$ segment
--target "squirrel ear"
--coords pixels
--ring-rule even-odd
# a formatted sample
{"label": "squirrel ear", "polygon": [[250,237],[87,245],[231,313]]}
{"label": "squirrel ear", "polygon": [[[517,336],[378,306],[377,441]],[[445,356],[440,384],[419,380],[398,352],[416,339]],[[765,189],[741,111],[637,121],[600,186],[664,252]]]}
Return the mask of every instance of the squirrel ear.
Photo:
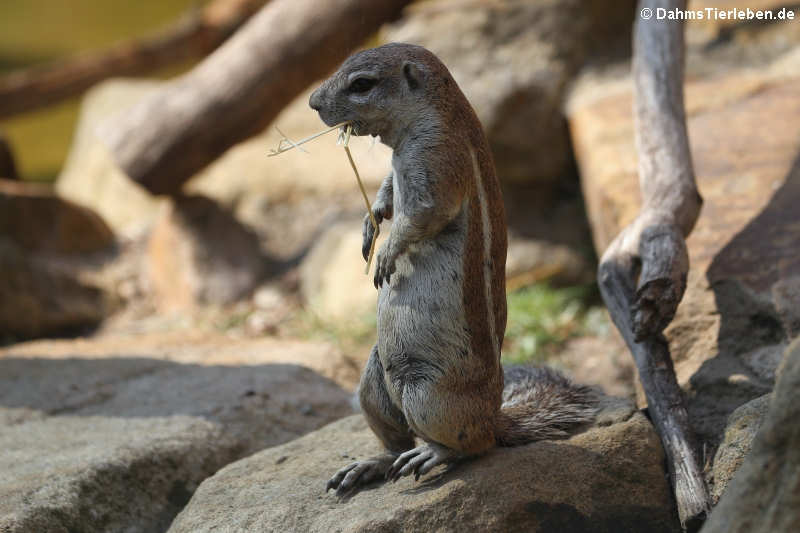
{"label": "squirrel ear", "polygon": [[411,90],[415,90],[421,85],[422,77],[422,73],[417,65],[410,61],[405,61],[403,65],[403,73]]}

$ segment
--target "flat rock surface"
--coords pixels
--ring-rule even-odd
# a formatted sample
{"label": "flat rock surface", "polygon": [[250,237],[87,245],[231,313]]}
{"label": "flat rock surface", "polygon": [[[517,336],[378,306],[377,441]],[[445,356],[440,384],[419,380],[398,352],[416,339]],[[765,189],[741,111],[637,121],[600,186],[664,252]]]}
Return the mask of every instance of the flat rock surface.
{"label": "flat rock surface", "polygon": [[133,418],[99,416],[79,417],[65,416],[0,427],[0,529],[5,533],[103,531],[147,532],[164,531],[201,481],[235,457],[237,450],[235,439],[228,438],[219,425],[184,416]]}
{"label": "flat rock surface", "polygon": [[605,417],[606,426],[588,430],[565,441],[545,441],[515,448],[498,448],[483,457],[447,469],[440,467],[418,482],[406,477],[394,484],[375,484],[343,501],[323,489],[329,476],[355,458],[367,458],[381,451],[378,443],[360,415],[349,417],[292,442],[262,452],[232,464],[204,482],[170,528],[170,533],[215,531],[394,532],[428,531],[625,532],[677,532],[677,524],[663,467],[663,453],[656,434],[643,415],[618,406]]}
{"label": "flat rock surface", "polygon": [[0,349],[0,520],[0,531],[163,531],[202,479],[231,461],[264,448],[286,442],[352,412],[349,393],[309,368],[287,361],[302,362],[304,357],[322,359],[331,352],[327,345],[274,341],[231,341],[226,345],[222,339],[178,340],[172,337],[150,337],[71,341],[39,341]]}

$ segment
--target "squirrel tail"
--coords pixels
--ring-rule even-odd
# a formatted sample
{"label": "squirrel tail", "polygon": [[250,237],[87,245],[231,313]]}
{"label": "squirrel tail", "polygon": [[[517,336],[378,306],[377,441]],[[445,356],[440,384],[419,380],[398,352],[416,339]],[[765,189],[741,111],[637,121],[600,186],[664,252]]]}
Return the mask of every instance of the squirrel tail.
{"label": "squirrel tail", "polygon": [[598,408],[599,393],[594,388],[574,384],[562,374],[552,369],[543,367],[513,366],[504,368],[505,384],[503,395],[503,402],[499,416],[496,437],[499,446],[513,446],[546,439],[561,439],[566,438],[579,428],[593,422]]}

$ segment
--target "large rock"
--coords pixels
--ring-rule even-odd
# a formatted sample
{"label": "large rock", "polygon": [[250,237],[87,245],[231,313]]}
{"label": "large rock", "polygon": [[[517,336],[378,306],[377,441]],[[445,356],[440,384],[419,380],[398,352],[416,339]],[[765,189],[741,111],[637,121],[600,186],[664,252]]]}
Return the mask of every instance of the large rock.
{"label": "large rock", "polygon": [[202,479],[229,462],[269,446],[286,442],[351,412],[350,394],[308,368],[278,361],[320,360],[335,355],[322,345],[300,346],[296,343],[231,341],[226,348],[224,339],[130,338],[77,341],[37,341],[0,350],[0,445],[4,451],[0,460],[0,530],[5,532],[50,531],[163,531]]}
{"label": "large rock", "polygon": [[103,219],[94,212],[55,195],[49,186],[0,179],[0,238],[7,239],[29,252],[74,254],[101,251],[114,245],[114,235]]}
{"label": "large rock", "polygon": [[788,533],[800,530],[800,422],[800,404],[797,400],[797,392],[800,388],[800,341],[795,341],[786,353],[781,374],[772,397],[767,415],[757,434],[750,453],[719,502],[702,533]]}
{"label": "large rock", "polygon": [[[739,406],[772,390],[775,366],[797,320],[797,305],[788,303],[797,291],[797,277],[800,272],[800,247],[790,244],[800,242],[797,205],[800,200],[800,167],[797,162],[797,148],[800,144],[800,79],[788,76],[785,66],[686,83],[688,128],[698,185],[705,202],[699,220],[688,241],[691,264],[687,292],[667,333],[679,381],[688,392],[690,416],[701,438],[713,447],[720,441],[728,416]],[[636,216],[640,204],[632,121],[630,84],[597,82],[580,84],[569,106],[570,125],[597,250],[601,253],[615,235]]]}
{"label": "large rock", "polygon": [[164,531],[201,481],[236,456],[235,441],[227,437],[219,426],[192,417],[176,416],[154,418],[78,417],[67,416],[0,427],[0,520],[0,532],[13,533],[75,531],[142,532]]}
{"label": "large rock", "polygon": [[169,361],[186,365],[209,365],[227,367],[277,365],[301,365],[349,390],[353,390],[358,383],[361,370],[335,346],[324,342],[265,337],[252,339],[231,337],[207,332],[175,329],[169,332],[160,331],[147,333],[140,331],[127,334],[108,335],[92,338],[79,338],[67,340],[40,340],[21,343],[0,350],[0,357],[7,356],[61,360],[79,357],[89,360],[115,358],[127,355],[144,354],[147,358]]}
{"label": "large rock", "polygon": [[154,295],[161,309],[187,308],[199,304],[224,304],[234,302],[252,293],[268,270],[268,260],[262,253],[258,237],[254,232],[237,221],[232,214],[212,200],[202,196],[176,196],[164,206],[150,236],[147,256],[148,276]]}
{"label": "large rock", "polygon": [[114,306],[114,298],[107,292],[99,278],[99,272],[113,253],[115,239],[113,233],[97,214],[54,195],[48,187],[0,179],[0,295],[0,336],[27,337],[57,334],[79,330],[97,325]]}
{"label": "large rock", "polygon": [[501,180],[511,182],[552,182],[572,174],[572,160],[566,124],[561,107],[568,84],[590,54],[602,54],[628,47],[635,2],[602,0],[546,0],[534,2],[427,2],[414,9],[387,32],[385,39],[423,45],[438,55],[449,68],[455,79],[475,108],[488,136]]}
{"label": "large rock", "polygon": [[565,441],[545,441],[515,448],[496,449],[483,457],[457,465],[451,472],[439,468],[418,483],[412,478],[374,486],[342,501],[323,491],[328,477],[349,461],[379,453],[380,446],[361,415],[347,418],[291,443],[262,452],[228,466],[204,482],[170,528],[170,533],[216,531],[307,531],[390,532],[420,531],[633,532],[670,532],[679,530],[663,468],[663,454],[657,437],[644,415],[622,408],[606,421],[609,425],[592,429]]}
{"label": "large rock", "polygon": [[[259,229],[275,247],[271,252],[286,256],[299,253],[324,221],[326,213],[336,212],[344,207],[363,205],[353,174],[342,148],[336,145],[336,134],[332,133],[304,147],[308,153],[293,151],[274,158],[267,158],[268,149],[276,147],[281,136],[271,126],[267,131],[233,148],[194,178],[185,188],[185,192],[207,196],[234,212],[239,220]],[[158,213],[159,200],[149,195],[118,170],[97,133],[98,126],[109,118],[124,110],[159,88],[160,82],[136,80],[110,80],[99,85],[88,92],[81,106],[81,115],[68,160],[57,181],[57,188],[61,194],[100,213],[119,234],[132,235],[152,224]],[[389,169],[390,150],[365,138],[355,138],[350,141],[352,151],[366,185],[375,191]],[[308,106],[309,93],[300,95],[273,122],[295,140],[322,130],[325,126]],[[288,204],[293,208],[290,214],[280,207]],[[309,197],[317,200],[309,205]]]}
{"label": "large rock", "polygon": [[729,417],[722,442],[716,452],[713,463],[711,496],[715,503],[718,501],[750,451],[756,434],[765,418],[769,405],[771,395],[764,395],[745,404],[736,409]]}
{"label": "large rock", "polygon": [[[377,301],[377,292],[372,281],[372,269],[369,275],[365,274],[366,263],[361,255],[362,237],[362,219],[354,219],[336,224],[327,229],[315,243],[301,264],[300,273],[300,285],[303,297],[311,310],[322,320],[329,323],[343,323],[362,319],[375,312]],[[376,248],[376,254],[389,232],[389,224],[384,224]]]}

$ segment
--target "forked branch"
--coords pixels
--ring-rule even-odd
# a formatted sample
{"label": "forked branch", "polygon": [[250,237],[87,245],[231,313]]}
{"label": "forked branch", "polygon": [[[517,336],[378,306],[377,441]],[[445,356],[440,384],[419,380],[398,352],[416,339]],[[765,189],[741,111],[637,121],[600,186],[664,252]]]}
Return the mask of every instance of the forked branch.
{"label": "forked branch", "polygon": [[[662,332],[672,319],[685,290],[689,263],[685,239],[694,227],[702,201],[696,188],[686,127],[683,97],[684,40],[682,22],[639,18],[635,25],[633,71],[635,87],[634,114],[640,185],[643,203],[639,216],[617,236],[603,255],[599,269],[599,282],[602,295],[614,322],[624,338],[635,359],[652,419],[664,447],[681,523],[684,527],[694,529],[702,522],[709,508],[709,497],[697,458],[694,439],[681,389],[678,384],[666,340]],[[670,10],[686,8],[686,0],[640,0],[639,9],[649,8],[653,14],[660,8]]]}

